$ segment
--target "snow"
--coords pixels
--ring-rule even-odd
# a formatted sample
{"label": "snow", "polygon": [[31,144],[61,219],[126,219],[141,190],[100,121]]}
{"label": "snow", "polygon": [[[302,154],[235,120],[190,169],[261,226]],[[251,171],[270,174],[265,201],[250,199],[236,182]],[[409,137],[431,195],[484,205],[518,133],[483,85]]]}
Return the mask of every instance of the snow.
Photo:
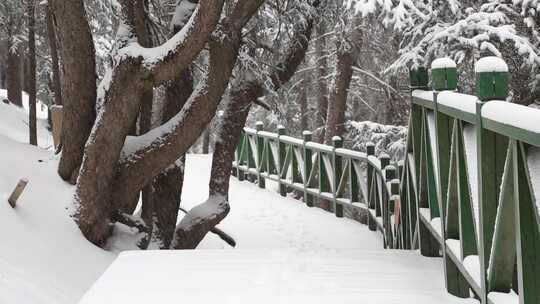
{"label": "snow", "polygon": [[462,258],[461,253],[461,247],[460,240],[454,239],[447,239],[445,243],[446,243],[446,245],[455,256],[459,258]]}
{"label": "snow", "polygon": [[504,60],[498,57],[494,56],[487,56],[489,57],[484,57],[477,61],[475,65],[475,73],[494,72],[508,72],[509,70],[507,65]]}
{"label": "snow", "polygon": [[[539,134],[540,134],[540,124],[538,123],[540,119],[540,109],[502,101],[489,101],[482,108],[482,117],[507,125],[522,129]],[[510,112],[513,115],[509,115]]]}
{"label": "snow", "polygon": [[477,97],[473,95],[458,93],[450,91],[444,91],[439,93],[437,98],[437,102],[448,107],[453,108],[472,114],[476,114],[476,103],[479,101]]}
{"label": "snow", "polygon": [[478,285],[480,285],[481,281],[480,270],[480,263],[479,256],[477,255],[472,255],[465,257],[463,261],[463,265],[469,274]]}
{"label": "snow", "polygon": [[456,68],[457,66],[455,61],[450,58],[444,57],[446,58],[441,58],[435,59],[432,63],[431,68],[434,69],[452,68]]}
{"label": "snow", "polygon": [[476,127],[473,125],[465,125],[463,128],[463,135],[465,155],[466,159],[467,171],[469,181],[470,193],[473,206],[473,212],[475,223],[475,230],[477,234],[477,239],[479,239],[479,229],[480,225],[479,204],[478,170],[477,141],[477,136]]}
{"label": "snow", "polygon": [[496,292],[490,292],[488,295],[488,299],[494,304],[519,304],[519,295],[518,295],[512,290],[511,289],[510,293]]}
{"label": "snow", "polygon": [[[0,90],[0,135],[4,135],[15,141],[26,143],[29,143],[28,115],[27,98],[23,98],[23,103],[26,107],[20,108],[11,104],[6,104],[1,101],[4,98],[2,94],[4,94],[6,90]],[[38,145],[43,148],[53,147],[53,141],[47,128],[48,124],[47,120],[47,111],[45,108],[45,117],[43,118],[43,113],[38,110],[42,107],[38,104],[37,126]]]}
{"label": "snow", "polygon": [[[46,120],[48,117],[48,110],[47,105],[46,105],[42,102],[38,100],[36,102],[36,117],[41,120]],[[24,92],[22,92],[22,99],[23,107],[27,114],[29,111],[29,97],[28,93]],[[7,99],[7,90],[4,89],[0,89],[0,102],[5,99]],[[4,134],[6,133],[1,133]]]}
{"label": "snow", "polygon": [[412,95],[414,97],[429,101],[433,102],[434,95],[434,91],[415,90],[413,90]]}
{"label": "snow", "polygon": [[537,210],[540,215],[540,148],[538,147],[530,146],[527,152],[527,160],[532,187],[533,193],[536,199]]}
{"label": "snow", "polygon": [[[18,132],[26,132],[27,126],[23,124],[14,124],[22,111],[18,108],[0,103],[0,168],[2,168],[0,176],[0,238],[2,242],[0,253],[0,303],[30,303],[34,304],[49,303],[71,304],[77,302],[82,295],[113,260],[114,255],[99,249],[85,240],[69,215],[74,188],[61,180],[56,173],[58,158],[48,151],[17,142]],[[20,178],[26,178],[29,182],[14,210],[5,201]],[[46,130],[39,128],[40,141],[47,135]],[[4,132],[9,132],[11,138],[7,138]],[[25,136],[21,141],[26,142]]]}
{"label": "snow", "polygon": [[447,294],[444,285],[442,264],[439,259],[427,259],[412,251],[392,251],[352,249],[309,250],[301,249],[271,249],[267,250],[220,250],[168,252],[163,251],[129,252],[123,253],[85,296],[79,304],[140,303],[172,303],[180,300],[185,303],[331,303],[419,303],[478,303],[473,299],[460,299]]}

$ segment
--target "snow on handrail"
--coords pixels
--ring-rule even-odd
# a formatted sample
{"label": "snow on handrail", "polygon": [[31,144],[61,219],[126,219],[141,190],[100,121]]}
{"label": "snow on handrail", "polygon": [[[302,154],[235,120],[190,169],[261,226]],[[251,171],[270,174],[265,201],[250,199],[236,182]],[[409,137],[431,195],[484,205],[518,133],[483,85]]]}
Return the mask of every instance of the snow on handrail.
{"label": "snow on handrail", "polygon": [[502,101],[491,101],[486,103],[482,108],[482,118],[491,120],[491,121],[536,134],[540,136],[540,109],[538,109],[521,105]]}
{"label": "snow on handrail", "polygon": [[248,127],[244,127],[244,132],[251,135],[255,135],[257,131],[254,129]]}
{"label": "snow on handrail", "polygon": [[333,147],[327,145],[321,144],[314,142],[310,142],[306,143],[306,145],[307,148],[314,149],[323,152],[332,153],[333,151]]}
{"label": "snow on handrail", "polygon": [[464,94],[451,91],[441,91],[437,96],[437,103],[445,106],[463,111],[472,114],[476,114],[476,104],[479,100],[477,96],[472,95]]}
{"label": "snow on handrail", "polygon": [[304,141],[300,139],[295,138],[290,136],[283,135],[279,137],[280,139],[280,141],[282,141],[285,143],[294,145],[301,146],[304,144]]}
{"label": "snow on handrail", "polygon": [[259,136],[272,139],[276,139],[278,138],[278,134],[269,132],[267,131],[259,131],[258,134]]}
{"label": "snow on handrail", "polygon": [[363,160],[367,160],[367,154],[362,152],[350,150],[342,148],[339,148],[335,150],[336,155],[342,156],[345,157],[349,157]]}
{"label": "snow on handrail", "polygon": [[417,90],[413,90],[412,95],[414,97],[422,99],[428,101],[433,102],[433,97],[434,91]]}

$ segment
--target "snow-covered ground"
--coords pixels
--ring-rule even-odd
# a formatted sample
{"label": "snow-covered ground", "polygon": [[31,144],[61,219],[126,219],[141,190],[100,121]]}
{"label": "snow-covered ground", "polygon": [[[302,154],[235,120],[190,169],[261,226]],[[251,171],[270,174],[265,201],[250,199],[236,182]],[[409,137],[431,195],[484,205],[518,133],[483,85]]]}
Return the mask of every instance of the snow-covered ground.
{"label": "snow-covered ground", "polygon": [[[248,182],[240,182],[233,178],[231,182],[231,213],[219,226],[236,239],[237,246],[234,250],[212,234],[208,235],[199,247],[203,251],[169,252],[150,252],[139,255],[132,251],[123,255],[96,286],[115,277],[125,264],[136,263],[132,269],[135,273],[124,272],[133,278],[154,280],[166,269],[164,286],[185,287],[182,292],[191,297],[202,296],[196,286],[197,279],[211,277],[214,281],[204,285],[216,292],[205,295],[210,300],[241,284],[248,283],[245,296],[235,292],[226,302],[247,300],[251,295],[264,299],[276,294],[278,301],[289,303],[287,294],[298,300],[307,299],[317,302],[339,293],[344,301],[370,299],[376,302],[393,303],[406,296],[426,302],[459,303],[457,299],[447,295],[444,289],[442,265],[440,259],[426,259],[413,252],[382,251],[382,242],[379,235],[368,231],[367,227],[348,219],[340,219],[319,209],[307,207],[299,201],[279,196],[274,185],[267,183],[269,189],[263,190]],[[111,252],[100,249],[85,240],[70,216],[74,187],[62,181],[56,174],[58,159],[50,149],[34,147],[26,144],[26,113],[21,109],[0,103],[0,237],[2,243],[0,254],[0,303],[43,304],[75,304],[112,263],[120,251],[128,249],[133,236],[121,230],[110,244]],[[199,155],[188,155],[182,205],[187,209],[207,199],[211,157]],[[7,198],[21,177],[30,180],[14,210],[7,203]],[[38,124],[40,140],[46,142],[51,139],[44,124]],[[130,290],[137,295],[150,294],[150,290],[144,290],[132,285]],[[401,286],[411,286],[415,284],[422,287],[421,291],[411,291]],[[219,279],[227,282],[216,289]],[[306,290],[315,290],[315,294],[307,294]],[[90,294],[86,301],[96,300]],[[178,259],[186,263],[178,265]],[[151,266],[157,262],[160,267]],[[106,303],[101,301],[85,303]]]}

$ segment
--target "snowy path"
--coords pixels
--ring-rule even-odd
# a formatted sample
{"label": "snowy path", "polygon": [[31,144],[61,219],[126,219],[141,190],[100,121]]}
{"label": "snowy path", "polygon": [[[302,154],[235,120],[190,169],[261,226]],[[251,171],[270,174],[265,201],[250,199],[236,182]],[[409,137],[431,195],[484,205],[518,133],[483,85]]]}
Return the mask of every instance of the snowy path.
{"label": "snowy path", "polygon": [[[199,247],[208,250],[188,251],[168,251],[124,252],[119,257],[83,298],[80,304],[136,303],[172,303],[178,301],[189,303],[322,303],[449,303],[478,303],[471,299],[459,299],[447,294],[444,285],[442,261],[438,258],[425,258],[412,251],[383,251],[380,236],[368,230],[366,226],[347,219],[339,219],[328,213],[316,208],[308,208],[299,201],[279,196],[274,189],[263,190],[248,182],[240,182],[233,178],[231,182],[231,212],[220,227],[235,237],[238,247],[227,251],[221,248],[230,248],[214,236],[208,236]],[[183,198],[184,208],[206,200],[210,160],[207,156],[189,155],[187,165],[187,178]]]}
{"label": "snowy path", "polygon": [[[219,226],[234,237],[237,242],[237,248],[243,249],[250,248],[301,248],[305,249],[344,248],[382,249],[382,240],[378,235],[371,232],[363,225],[348,219],[339,219],[328,213],[317,208],[308,208],[300,201],[290,198],[283,198],[277,192],[277,185],[267,182],[267,190],[260,190],[258,186],[246,181],[240,182],[232,177],[230,194],[231,212]],[[181,204],[188,209],[194,205],[207,199],[208,191],[208,184],[211,161],[210,157],[202,155],[188,155],[186,170],[186,180]],[[213,235],[209,235],[198,248],[210,249],[225,248],[230,247]]]}

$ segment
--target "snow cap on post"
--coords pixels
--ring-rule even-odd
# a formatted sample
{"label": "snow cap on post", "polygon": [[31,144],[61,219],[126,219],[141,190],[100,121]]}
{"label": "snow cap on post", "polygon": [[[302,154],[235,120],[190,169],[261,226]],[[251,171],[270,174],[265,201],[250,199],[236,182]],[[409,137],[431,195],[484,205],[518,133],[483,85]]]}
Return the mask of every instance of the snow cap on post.
{"label": "snow cap on post", "polygon": [[454,60],[450,58],[440,58],[433,61],[431,67],[432,85],[433,89],[437,91],[450,90],[455,90],[457,87],[457,66]]}
{"label": "snow cap on post", "polygon": [[410,88],[413,89],[427,89],[429,80],[428,77],[428,72],[426,68],[422,66],[417,66],[419,67],[414,67],[410,69],[409,73],[410,81]]}
{"label": "snow cap on post", "polygon": [[336,136],[332,137],[332,140],[334,148],[342,148],[343,144],[343,142],[340,136]]}
{"label": "snow cap on post", "polygon": [[504,100],[508,97],[509,71],[508,67],[504,60],[498,57],[491,56],[482,58],[475,64],[476,84],[477,97],[482,101],[495,100]]}
{"label": "snow cap on post", "polygon": [[264,124],[263,123],[262,121],[257,121],[255,125],[256,126],[256,130],[258,131],[262,131],[263,129]]}

